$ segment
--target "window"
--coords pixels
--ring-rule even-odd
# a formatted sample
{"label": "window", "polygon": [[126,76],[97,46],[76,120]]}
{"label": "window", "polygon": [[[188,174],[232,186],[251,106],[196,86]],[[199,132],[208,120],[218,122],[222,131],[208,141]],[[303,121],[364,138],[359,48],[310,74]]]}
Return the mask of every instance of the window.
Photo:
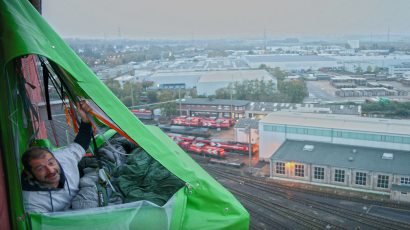
{"label": "window", "polygon": [[356,172],[355,184],[360,185],[366,185],[366,180],[367,174],[362,172]]}
{"label": "window", "polygon": [[345,170],[336,169],[335,171],[334,180],[334,181],[339,182],[343,182],[344,184],[345,180]]}
{"label": "window", "polygon": [[285,174],[285,163],[283,162],[276,162],[276,173],[279,174]]}
{"label": "window", "polygon": [[331,136],[331,132],[330,130],[320,129],[316,129],[308,128],[307,131],[308,135],[322,136],[326,136],[330,137]]}
{"label": "window", "polygon": [[400,182],[402,184],[410,185],[408,184],[410,184],[410,177],[401,177]]}
{"label": "window", "polygon": [[273,131],[273,126],[269,125],[264,125],[263,128],[264,131]]}
{"label": "window", "polygon": [[285,132],[285,126],[271,125],[264,125],[263,127],[264,131],[277,132]]}
{"label": "window", "polygon": [[285,128],[286,130],[285,126],[281,126],[277,125],[279,126],[273,126],[273,131],[280,132],[285,132],[286,131]]}
{"label": "window", "polygon": [[323,180],[324,180],[324,168],[322,167],[314,167],[314,179]]}
{"label": "window", "polygon": [[300,164],[295,164],[295,176],[302,177],[304,177],[304,165]]}
{"label": "window", "polygon": [[389,184],[389,176],[387,175],[378,175],[377,183],[377,187],[380,188],[388,188]]}

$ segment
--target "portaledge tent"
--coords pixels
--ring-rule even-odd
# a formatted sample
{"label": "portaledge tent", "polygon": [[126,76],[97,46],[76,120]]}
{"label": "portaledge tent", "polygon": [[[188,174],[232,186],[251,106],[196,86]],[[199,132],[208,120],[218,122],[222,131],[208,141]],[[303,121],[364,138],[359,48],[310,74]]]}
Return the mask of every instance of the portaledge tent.
{"label": "portaledge tent", "polygon": [[[27,0],[0,0],[0,144],[0,155],[3,163],[0,169],[0,183],[6,184],[0,189],[1,216],[9,216],[11,229],[158,229],[249,229],[249,215],[235,197],[209,175],[178,146],[156,127],[142,124],[114,95],[81,60],[47,23]],[[142,202],[138,204],[111,206],[90,210],[40,214],[26,213],[23,206],[20,179],[21,168],[20,155],[27,149],[33,130],[27,105],[23,98],[25,87],[16,60],[31,54],[41,56],[56,67],[63,80],[76,96],[92,100],[121,130],[176,176],[185,182],[186,186],[179,190],[164,207],[146,205]]]}

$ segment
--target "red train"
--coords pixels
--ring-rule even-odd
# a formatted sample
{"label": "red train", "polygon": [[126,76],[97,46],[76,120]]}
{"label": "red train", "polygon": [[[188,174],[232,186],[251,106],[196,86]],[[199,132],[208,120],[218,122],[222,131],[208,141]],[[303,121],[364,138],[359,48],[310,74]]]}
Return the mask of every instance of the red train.
{"label": "red train", "polygon": [[[182,148],[187,151],[199,153],[204,153],[202,152],[207,151],[210,153],[207,155],[213,155],[218,156],[218,154],[221,154],[221,151],[212,153],[211,152],[215,150],[222,149],[223,153],[228,152],[233,152],[245,154],[249,153],[249,143],[241,143],[237,142],[220,140],[216,139],[210,139],[199,137],[189,136],[185,136],[180,134],[170,133],[166,133],[172,139]],[[251,144],[251,153],[253,154],[258,151],[258,144]]]}
{"label": "red train", "polygon": [[178,125],[196,127],[220,128],[227,129],[233,126],[234,124],[234,120],[229,118],[215,118],[195,117],[191,117],[181,116],[171,119],[171,124],[174,125]]}
{"label": "red train", "polygon": [[131,111],[134,115],[140,119],[145,120],[152,120],[154,116],[153,117],[153,112],[151,110],[139,109],[140,110],[136,109],[132,109]]}
{"label": "red train", "polygon": [[221,148],[215,147],[210,146],[204,143],[194,142],[185,141],[181,141],[176,143],[183,149],[188,152],[191,152],[199,154],[204,154],[213,157],[220,158],[224,158],[225,156],[225,150]]}

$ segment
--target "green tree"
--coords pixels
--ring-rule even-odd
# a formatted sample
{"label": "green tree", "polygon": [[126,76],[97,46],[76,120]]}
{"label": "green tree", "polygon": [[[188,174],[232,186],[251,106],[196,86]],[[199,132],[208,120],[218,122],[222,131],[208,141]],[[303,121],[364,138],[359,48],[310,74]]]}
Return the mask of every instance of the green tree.
{"label": "green tree", "polygon": [[355,68],[356,75],[357,74],[362,74],[363,73],[363,69],[359,66]]}
{"label": "green tree", "polygon": [[376,75],[377,74],[380,72],[380,68],[377,66],[375,66],[373,71]]}
{"label": "green tree", "polygon": [[111,79],[108,79],[105,83],[106,85],[114,94],[115,95],[119,98],[122,96],[122,90],[119,82],[115,80]]}
{"label": "green tree", "polygon": [[162,114],[168,118],[177,114],[177,103],[173,102],[168,102],[170,103],[166,103],[161,106]]}
{"label": "green tree", "polygon": [[230,99],[230,95],[229,88],[219,88],[221,89],[217,89],[215,92],[215,98],[220,99]]}
{"label": "green tree", "polygon": [[283,71],[278,67],[276,67],[272,69],[271,72],[272,75],[277,78],[278,81],[281,81],[285,79],[288,75],[285,71]]}
{"label": "green tree", "polygon": [[367,68],[366,73],[372,73],[373,71],[372,67],[369,65]]}
{"label": "green tree", "polygon": [[305,82],[301,80],[293,80],[295,81],[290,81],[282,82],[280,85],[280,91],[287,96],[288,99],[290,103],[301,103],[306,96],[308,96],[308,91]]}
{"label": "green tree", "polygon": [[157,92],[155,91],[148,91],[147,94],[148,99],[150,103],[155,103],[159,101],[157,96]]}
{"label": "green tree", "polygon": [[265,64],[261,64],[259,67],[259,69],[268,69],[268,66]]}
{"label": "green tree", "polygon": [[159,94],[158,98],[160,102],[167,102],[169,103],[160,104],[163,115],[169,118],[171,116],[176,114],[177,112],[177,108],[176,110],[177,105],[175,101],[174,101],[176,98],[175,92],[168,90],[163,90],[159,92]]}

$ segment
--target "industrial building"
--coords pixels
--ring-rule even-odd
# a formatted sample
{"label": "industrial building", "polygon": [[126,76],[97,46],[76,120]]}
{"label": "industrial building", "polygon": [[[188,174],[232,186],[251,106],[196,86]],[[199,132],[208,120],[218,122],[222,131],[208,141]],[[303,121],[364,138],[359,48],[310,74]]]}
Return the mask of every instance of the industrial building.
{"label": "industrial building", "polygon": [[382,87],[377,87],[379,88],[343,88],[336,90],[335,94],[338,96],[343,97],[364,97],[383,96],[408,96],[408,91],[390,89]]}
{"label": "industrial building", "polygon": [[272,91],[277,91],[277,80],[270,74],[265,70],[240,70],[238,71],[214,71],[204,72],[198,82],[197,89],[197,94],[206,96],[210,95],[214,95],[216,90],[222,88],[228,87],[229,83],[239,82],[255,80],[271,81],[273,82],[273,86]]}
{"label": "industrial building", "polygon": [[216,118],[221,117],[226,117],[239,119],[244,117],[246,106],[251,102],[244,100],[230,100],[222,99],[200,98],[196,98],[192,99],[181,99],[181,101],[177,101],[177,109],[180,114],[184,116],[191,116],[212,117]]}
{"label": "industrial building", "polygon": [[154,82],[154,84],[153,88],[156,89],[179,89],[177,88],[191,89],[197,86],[197,82],[198,82],[201,76],[201,72],[189,71],[173,71],[171,72],[157,72],[151,75],[147,80]]}
{"label": "industrial building", "polygon": [[336,88],[353,88],[357,86],[366,86],[367,82],[368,81],[364,78],[355,78],[348,76],[334,76],[336,77],[332,77],[330,81],[330,84]]}
{"label": "industrial building", "polygon": [[410,202],[410,193],[402,191],[410,189],[410,168],[408,167],[410,160],[410,155],[409,151],[404,151],[378,148],[362,147],[320,142],[292,140],[286,140],[270,159],[270,176],[273,178],[278,178],[295,180],[307,183],[358,190],[364,190],[382,194],[391,195],[391,199],[402,202]]}
{"label": "industrial building", "polygon": [[317,113],[336,114],[359,115],[361,114],[361,105],[349,105],[327,104],[313,104],[305,103],[307,104],[284,103],[260,102],[251,102],[247,107],[245,112],[247,118],[254,118],[259,120],[263,118],[273,112],[282,111],[289,111],[307,113]]}
{"label": "industrial building", "polygon": [[404,63],[397,65],[393,65],[389,67],[389,74],[395,76],[403,76],[405,73],[410,72],[410,62],[404,62]]}
{"label": "industrial building", "polygon": [[259,68],[263,64],[272,68],[278,67],[283,70],[307,70],[309,69],[314,70],[318,70],[319,68],[326,67],[335,68],[340,66],[337,61],[337,60],[331,57],[314,55],[249,55],[244,57],[245,58],[249,66],[253,68]]}
{"label": "industrial building", "polygon": [[256,80],[273,81],[273,91],[277,91],[277,80],[265,70],[226,70],[224,71],[187,71],[159,72],[155,73],[146,80],[154,82],[154,89],[176,89],[180,88],[189,89],[196,88],[198,95],[206,96],[215,95],[215,91],[218,89],[228,87],[229,83],[242,82],[246,80]]}
{"label": "industrial building", "polygon": [[237,123],[235,124],[234,129],[234,133],[235,141],[238,142],[248,143],[255,144],[259,144],[259,130],[258,121],[254,119],[245,118],[243,119],[239,119]]}
{"label": "industrial building", "polygon": [[349,189],[374,192],[391,196],[392,200],[410,202],[410,193],[406,192],[410,183],[410,170],[408,166],[410,161],[410,122],[403,120],[384,119],[345,115],[285,112],[280,111],[271,114],[261,120],[259,126],[260,150],[259,155],[261,160],[266,160],[270,162],[270,175],[275,178]]}
{"label": "industrial building", "polygon": [[382,119],[346,115],[288,112],[279,111],[270,114],[261,120],[259,124],[260,140],[260,160],[269,160],[282,144],[287,140],[313,141],[327,143],[339,144],[363,147],[382,148],[396,150],[410,151],[410,122],[406,120]]}

